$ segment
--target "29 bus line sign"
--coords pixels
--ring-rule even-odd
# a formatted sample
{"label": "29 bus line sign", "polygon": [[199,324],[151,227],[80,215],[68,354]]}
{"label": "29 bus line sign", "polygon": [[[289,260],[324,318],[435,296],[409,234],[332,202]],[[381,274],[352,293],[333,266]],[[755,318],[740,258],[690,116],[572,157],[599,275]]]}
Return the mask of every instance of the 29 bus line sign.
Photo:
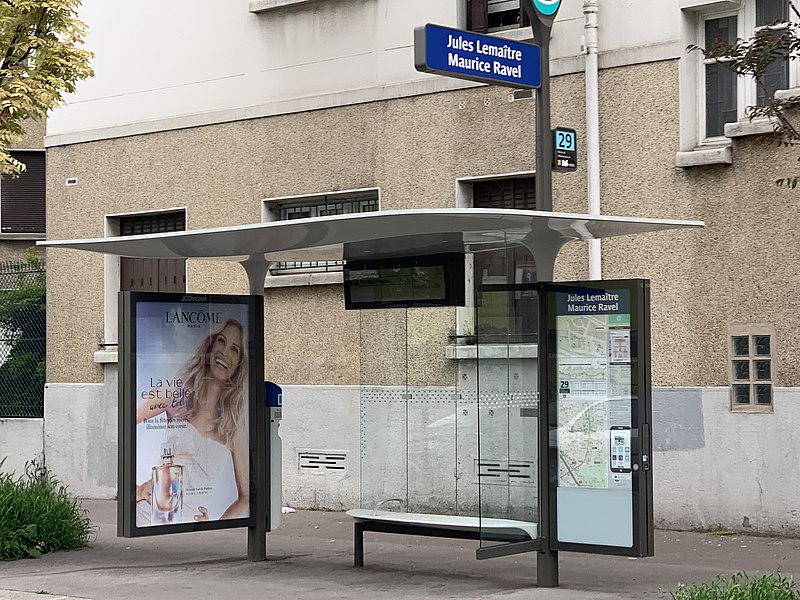
{"label": "29 bus line sign", "polygon": [[415,29],[415,66],[418,71],[516,88],[534,89],[541,87],[541,49],[537,45],[518,42],[430,24]]}

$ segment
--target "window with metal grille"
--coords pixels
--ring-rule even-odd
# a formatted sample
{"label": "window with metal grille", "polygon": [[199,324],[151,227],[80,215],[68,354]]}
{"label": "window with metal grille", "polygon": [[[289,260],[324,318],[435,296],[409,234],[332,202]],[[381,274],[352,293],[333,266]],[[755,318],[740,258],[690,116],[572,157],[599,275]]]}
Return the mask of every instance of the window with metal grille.
{"label": "window with metal grille", "polygon": [[[186,292],[186,259],[156,259],[122,258],[120,265],[121,276],[120,290],[128,291]],[[185,230],[185,212],[181,211],[125,216],[119,217],[120,235],[124,236],[181,231]]]}
{"label": "window with metal grille", "polygon": [[529,210],[536,210],[536,202],[535,177],[520,177],[506,179],[478,181],[473,184],[473,208],[503,208]]}
{"label": "window with metal grille", "polygon": [[[355,194],[339,193],[304,198],[305,201],[294,201],[285,199],[271,209],[278,220],[290,220],[337,215],[373,212],[379,210],[378,190],[372,190],[366,193],[360,192]],[[275,263],[270,269],[270,273],[274,275],[316,272],[337,272],[343,269],[344,261],[295,261]]]}
{"label": "window with metal grille", "polygon": [[773,412],[773,392],[775,373],[774,359],[776,355],[774,347],[775,336],[773,327],[769,325],[752,325],[748,326],[731,326],[730,331],[730,344],[729,348],[731,392],[731,410],[747,412]]}
{"label": "window with metal grille", "polygon": [[46,208],[46,156],[44,151],[34,150],[30,151],[10,151],[11,155],[26,165],[26,170],[16,178],[6,177],[0,183],[0,232],[7,234],[44,234],[46,230],[45,212]]}
{"label": "window with metal grille", "polygon": [[529,26],[530,23],[526,12],[520,8],[520,0],[466,0],[467,12],[467,29],[479,33],[493,32]]}

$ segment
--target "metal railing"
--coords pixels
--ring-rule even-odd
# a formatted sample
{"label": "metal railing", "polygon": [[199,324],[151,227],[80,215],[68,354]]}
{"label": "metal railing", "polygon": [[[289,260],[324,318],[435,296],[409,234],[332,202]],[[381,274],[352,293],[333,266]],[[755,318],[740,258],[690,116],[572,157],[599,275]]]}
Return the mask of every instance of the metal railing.
{"label": "metal railing", "polygon": [[0,417],[43,418],[45,372],[46,332],[45,290],[46,284],[45,261],[32,256],[28,260],[0,262]]}

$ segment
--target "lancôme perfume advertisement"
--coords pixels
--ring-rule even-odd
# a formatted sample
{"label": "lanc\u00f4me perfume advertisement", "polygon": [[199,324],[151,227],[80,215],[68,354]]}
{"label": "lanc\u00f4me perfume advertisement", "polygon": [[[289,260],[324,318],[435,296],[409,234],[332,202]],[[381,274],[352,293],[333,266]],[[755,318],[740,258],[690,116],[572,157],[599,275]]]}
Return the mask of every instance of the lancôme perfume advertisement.
{"label": "lanc\u00f4me perfume advertisement", "polygon": [[251,455],[251,409],[254,344],[253,334],[254,316],[252,297],[207,295],[133,293],[130,304],[131,372],[128,383],[132,392],[126,417],[132,430],[130,452],[133,464],[129,470],[128,494],[133,496],[133,515],[128,516],[131,534],[140,535],[248,525],[252,514]]}

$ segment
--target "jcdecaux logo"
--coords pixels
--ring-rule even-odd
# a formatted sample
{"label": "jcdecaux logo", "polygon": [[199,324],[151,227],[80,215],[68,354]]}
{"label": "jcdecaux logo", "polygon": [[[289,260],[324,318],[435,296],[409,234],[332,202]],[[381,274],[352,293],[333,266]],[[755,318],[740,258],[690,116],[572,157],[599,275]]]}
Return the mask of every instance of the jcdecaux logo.
{"label": "jcdecaux logo", "polygon": [[560,5],[561,0],[528,0],[531,1],[536,10],[542,14],[548,16],[554,15],[557,11]]}

